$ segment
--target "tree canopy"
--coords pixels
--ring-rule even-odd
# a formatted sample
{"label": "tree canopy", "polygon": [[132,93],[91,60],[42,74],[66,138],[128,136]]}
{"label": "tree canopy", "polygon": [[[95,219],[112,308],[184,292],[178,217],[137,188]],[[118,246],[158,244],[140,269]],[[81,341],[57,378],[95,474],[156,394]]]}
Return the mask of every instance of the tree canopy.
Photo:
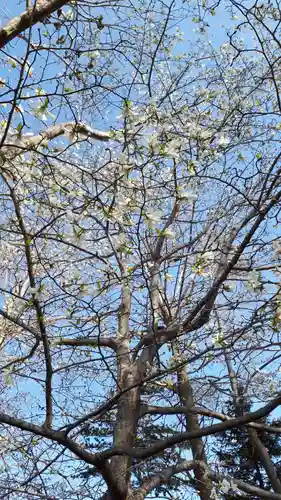
{"label": "tree canopy", "polygon": [[[281,499],[280,447],[281,217],[281,8],[278,1],[220,0],[168,0],[27,0],[3,6],[0,33],[0,389],[0,499],[90,500],[199,499],[252,498]],[[235,454],[240,467],[225,461]]]}

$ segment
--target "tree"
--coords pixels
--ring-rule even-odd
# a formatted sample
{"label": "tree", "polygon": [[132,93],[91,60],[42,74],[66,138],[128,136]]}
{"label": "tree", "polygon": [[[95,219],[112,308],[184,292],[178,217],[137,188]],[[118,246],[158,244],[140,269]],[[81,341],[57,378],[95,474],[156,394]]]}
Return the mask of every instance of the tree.
{"label": "tree", "polygon": [[[279,3],[217,2],[138,2],[37,0],[19,6],[14,1],[7,21],[0,30],[2,74],[0,81],[0,159],[1,331],[1,451],[0,490],[2,498],[141,500],[148,498],[220,498],[228,493],[268,499],[281,499],[281,486],[271,441],[281,430],[272,420],[281,403],[279,363],[281,309],[280,280],[280,158],[280,17]],[[222,458],[224,442],[232,432],[247,438],[263,470],[264,483],[253,484],[252,470],[226,473],[214,458],[214,446]],[[252,406],[236,413],[240,381]],[[226,402],[232,400],[236,412],[226,413]],[[224,15],[225,26],[220,26],[216,17]]]}

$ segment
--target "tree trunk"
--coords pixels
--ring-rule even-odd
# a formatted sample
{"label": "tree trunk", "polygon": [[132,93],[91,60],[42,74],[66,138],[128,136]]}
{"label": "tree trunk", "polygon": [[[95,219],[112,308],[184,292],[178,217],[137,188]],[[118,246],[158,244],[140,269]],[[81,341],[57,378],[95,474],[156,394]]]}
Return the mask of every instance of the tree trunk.
{"label": "tree trunk", "polygon": [[[120,398],[118,408],[116,425],[114,435],[114,447],[133,446],[139,414],[140,404],[139,389],[133,389]],[[123,456],[117,456],[112,458],[110,466],[111,472],[116,482],[117,488],[119,493],[118,500],[126,500],[130,483],[131,465],[132,460],[131,457],[125,455]],[[134,380],[132,376],[128,376],[126,386],[132,385]]]}
{"label": "tree trunk", "polygon": [[[129,323],[129,319],[131,303],[131,293],[129,287],[125,285],[122,294],[122,303],[120,309],[118,335],[117,339],[119,343],[116,354],[117,358],[117,382],[119,391],[123,391],[138,381],[138,371],[136,366],[133,362],[130,352]],[[119,400],[113,442],[114,447],[133,446],[140,409],[140,391],[138,387],[122,394]],[[118,493],[118,500],[125,500],[128,495],[130,480],[132,459],[128,456],[114,456],[110,462],[110,468]],[[114,497],[109,495],[110,500],[117,500],[116,493]]]}
{"label": "tree trunk", "polygon": [[[182,367],[178,372],[178,387],[179,393],[182,403],[187,409],[194,406],[193,391],[187,375],[186,368]],[[196,484],[201,500],[208,500],[211,498],[212,482],[206,475],[206,470],[199,466],[194,469],[194,473],[196,481]],[[206,455],[204,449],[204,444],[202,438],[199,438],[191,440],[191,446],[193,458],[195,460],[199,460],[207,463]],[[186,426],[188,431],[196,430],[200,428],[197,415],[195,414],[188,414],[186,417]]]}

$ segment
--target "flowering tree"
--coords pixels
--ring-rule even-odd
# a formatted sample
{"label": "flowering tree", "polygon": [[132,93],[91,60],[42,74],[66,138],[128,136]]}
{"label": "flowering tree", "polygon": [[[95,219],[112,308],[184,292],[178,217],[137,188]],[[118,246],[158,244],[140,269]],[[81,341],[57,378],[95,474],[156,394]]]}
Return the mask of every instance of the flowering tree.
{"label": "flowering tree", "polygon": [[[281,428],[273,424],[281,404],[279,361],[281,315],[280,268],[281,243],[280,226],[281,120],[280,11],[278,2],[250,5],[230,0],[216,3],[170,1],[139,2],[36,0],[20,7],[14,2],[12,14],[0,30],[2,72],[0,80],[0,167],[1,179],[0,202],[1,288],[0,331],[1,402],[0,425],[1,453],[0,498],[138,500],[146,498],[223,498],[227,495],[281,500],[281,484],[276,464],[259,435],[281,434]],[[256,483],[227,475],[213,448],[220,446],[222,433],[243,428],[264,477]],[[225,26],[218,25],[217,17],[223,15]],[[227,415],[229,400],[235,411]]]}

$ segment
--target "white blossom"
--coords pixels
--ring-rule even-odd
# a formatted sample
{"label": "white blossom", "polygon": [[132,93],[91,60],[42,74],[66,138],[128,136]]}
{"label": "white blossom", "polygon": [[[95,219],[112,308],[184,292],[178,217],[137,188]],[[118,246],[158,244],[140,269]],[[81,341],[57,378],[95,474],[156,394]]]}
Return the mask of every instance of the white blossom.
{"label": "white blossom", "polygon": [[166,238],[171,240],[175,240],[176,236],[175,230],[174,232],[171,228],[168,228],[164,230],[163,234]]}
{"label": "white blossom", "polygon": [[161,220],[162,212],[160,211],[154,210],[156,211],[151,210],[148,210],[145,214],[148,224],[148,227],[151,229],[155,228],[157,225]]}
{"label": "white blossom", "polygon": [[119,209],[125,209],[131,201],[131,198],[129,197],[124,197],[126,196],[122,195],[123,194],[119,195],[116,201],[116,203]]}
{"label": "white blossom", "polygon": [[121,153],[118,158],[118,162],[123,165],[124,164],[127,162],[127,158],[125,154],[123,153]]}
{"label": "white blossom", "polygon": [[74,13],[72,9],[69,10],[65,12],[63,10],[62,15],[63,15],[65,19],[70,20],[72,20],[74,16]]}
{"label": "white blossom", "polygon": [[248,279],[246,285],[247,290],[251,292],[253,291],[254,292],[260,291],[261,287],[261,276],[260,272],[254,271],[250,271],[248,274]]}
{"label": "white blossom", "polygon": [[75,219],[75,214],[71,211],[73,210],[67,210],[66,213],[66,217],[69,222],[73,222]]}
{"label": "white blossom", "polygon": [[112,243],[115,248],[120,248],[120,246],[124,245],[126,240],[125,234],[123,233],[118,234],[120,235],[116,235],[112,237]]}
{"label": "white blossom", "polygon": [[170,281],[174,279],[174,276],[173,275],[169,273],[165,273],[165,279],[168,281]]}
{"label": "white blossom", "polygon": [[210,263],[214,261],[215,256],[213,251],[207,251],[202,254],[202,256],[205,261],[205,262]]}
{"label": "white blossom", "polygon": [[96,51],[92,51],[89,55],[91,59],[99,59],[100,57],[100,53],[97,49]]}
{"label": "white blossom", "polygon": [[47,121],[49,117],[54,119],[55,117],[54,115],[47,110],[43,110],[39,108],[37,108],[34,112],[34,116],[35,116],[43,121]]}
{"label": "white blossom", "polygon": [[279,257],[281,254],[281,240],[276,240],[272,242],[272,246],[274,250],[275,254],[275,258],[279,258]]}
{"label": "white blossom", "polygon": [[210,134],[211,132],[204,128],[200,129],[198,129],[197,133],[198,137],[199,137],[204,140],[210,138]]}
{"label": "white blossom", "polygon": [[184,189],[179,188],[178,193],[178,197],[183,200],[187,200],[188,202],[192,202],[196,201],[198,197],[196,193],[192,189],[188,189],[182,190]]}
{"label": "white blossom", "polygon": [[214,486],[211,491],[210,498],[214,500],[219,500],[219,496],[217,494],[216,489]]}
{"label": "white blossom", "polygon": [[179,140],[173,140],[166,144],[165,147],[165,153],[166,155],[176,159],[179,157],[179,153],[180,145],[178,141]]}
{"label": "white blossom", "polygon": [[221,484],[220,489],[222,492],[227,494],[232,487],[231,483],[228,480],[224,479],[223,480]]}
{"label": "white blossom", "polygon": [[201,96],[205,96],[209,93],[209,89],[205,88],[200,88],[199,91],[199,95]]}
{"label": "white blossom", "polygon": [[266,380],[270,379],[271,377],[270,373],[268,371],[264,370],[257,370],[255,374],[254,375],[253,380],[257,383],[259,384],[264,382]]}
{"label": "white blossom", "polygon": [[220,51],[225,51],[229,49],[230,48],[230,44],[229,43],[226,43],[222,44],[220,48],[222,50]]}
{"label": "white blossom", "polygon": [[150,153],[155,154],[158,152],[159,145],[158,136],[155,134],[153,134],[149,137],[148,142],[148,148]]}
{"label": "white blossom", "polygon": [[219,146],[227,146],[229,144],[230,140],[227,136],[223,135],[221,135],[220,137],[219,135],[217,142]]}
{"label": "white blossom", "polygon": [[85,296],[89,293],[88,285],[86,284],[81,284],[79,291],[77,295],[77,297],[81,298]]}

